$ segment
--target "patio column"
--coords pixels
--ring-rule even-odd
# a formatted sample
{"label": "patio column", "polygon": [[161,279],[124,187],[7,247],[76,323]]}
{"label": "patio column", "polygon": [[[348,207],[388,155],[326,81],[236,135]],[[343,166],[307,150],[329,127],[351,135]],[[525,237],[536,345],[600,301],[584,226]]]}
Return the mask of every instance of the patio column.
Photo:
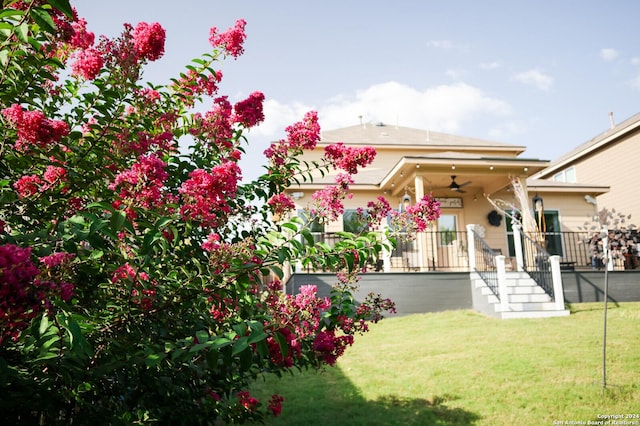
{"label": "patio column", "polygon": [[385,222],[381,235],[383,246],[382,258],[383,262],[383,272],[391,272],[391,251],[387,250],[387,245],[391,243],[386,236],[388,230],[388,226]]}
{"label": "patio column", "polygon": [[516,259],[516,271],[524,271],[524,260],[522,244],[522,229],[519,223],[512,222],[513,237]]}
{"label": "patio column", "polygon": [[509,297],[507,285],[505,259],[505,255],[496,255],[495,260],[497,269],[498,287],[500,303],[502,312],[509,312]]}
{"label": "patio column", "polygon": [[[425,243],[426,245],[424,233],[418,233],[416,240],[418,247],[418,260],[419,264],[417,266],[421,272],[424,264],[424,257],[426,252]],[[420,201],[424,196],[424,181],[422,176],[417,175],[414,177],[415,195],[416,199],[415,200],[416,203]]]}
{"label": "patio column", "polygon": [[467,232],[468,243],[469,269],[470,271],[474,271],[476,266],[475,243],[475,239],[474,230],[477,225],[470,224],[466,226]]}

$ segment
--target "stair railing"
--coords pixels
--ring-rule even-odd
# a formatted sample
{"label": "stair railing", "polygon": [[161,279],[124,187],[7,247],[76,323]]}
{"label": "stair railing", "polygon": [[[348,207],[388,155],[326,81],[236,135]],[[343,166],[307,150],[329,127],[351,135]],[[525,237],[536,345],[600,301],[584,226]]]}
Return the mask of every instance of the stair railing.
{"label": "stair railing", "polygon": [[496,254],[492,248],[481,238],[473,228],[471,230],[473,236],[474,258],[471,267],[476,271],[496,297],[500,300],[500,291],[498,266],[496,260]]}
{"label": "stair railing", "polygon": [[551,265],[550,256],[541,243],[536,241],[526,234],[522,232],[523,240],[523,268],[546,293],[554,300],[554,283]]}

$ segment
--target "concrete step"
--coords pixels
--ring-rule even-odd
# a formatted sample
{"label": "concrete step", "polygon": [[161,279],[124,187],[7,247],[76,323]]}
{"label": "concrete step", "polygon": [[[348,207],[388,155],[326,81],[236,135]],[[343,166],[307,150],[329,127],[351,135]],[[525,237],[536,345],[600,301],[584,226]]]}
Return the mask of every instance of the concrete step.
{"label": "concrete step", "polygon": [[552,302],[551,297],[544,292],[541,294],[509,294],[508,297],[510,303],[514,303],[547,302]]}
{"label": "concrete step", "polygon": [[[542,295],[547,296],[546,292],[541,287],[537,286],[526,286],[522,287],[507,287],[507,294],[511,296],[523,295],[527,296],[532,295]],[[489,287],[485,285],[479,287],[481,294],[485,295],[489,295],[494,294]],[[509,299],[515,301],[515,299]]]}
{"label": "concrete step", "polygon": [[[555,302],[527,302],[509,303],[509,311],[515,311],[519,312],[524,311],[552,311],[557,309]],[[501,310],[501,306],[498,304],[494,305],[497,313]]]}
{"label": "concrete step", "polygon": [[515,286],[507,287],[507,292],[512,295],[519,294],[546,294],[543,288],[537,286]]}
{"label": "concrete step", "polygon": [[515,311],[507,312],[500,312],[499,314],[500,318],[505,319],[531,318],[540,318],[561,317],[570,315],[570,310],[554,310],[552,311],[535,311],[513,312]]}
{"label": "concrete step", "polygon": [[526,287],[537,286],[536,282],[532,279],[528,277],[527,278],[523,278],[513,279],[508,278],[506,279],[506,283],[508,287]]}

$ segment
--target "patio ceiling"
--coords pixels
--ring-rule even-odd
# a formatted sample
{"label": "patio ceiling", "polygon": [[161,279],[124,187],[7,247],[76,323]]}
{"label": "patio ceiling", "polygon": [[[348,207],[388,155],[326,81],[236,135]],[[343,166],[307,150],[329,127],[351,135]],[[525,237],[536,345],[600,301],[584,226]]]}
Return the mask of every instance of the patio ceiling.
{"label": "patio ceiling", "polygon": [[380,188],[387,193],[395,196],[400,195],[408,188],[413,190],[416,175],[423,179],[425,193],[431,192],[437,197],[455,196],[462,193],[449,189],[453,175],[457,184],[461,185],[470,182],[461,188],[465,193],[482,194],[490,194],[510,185],[512,177],[518,177],[525,178],[543,169],[549,162],[532,159],[520,159],[512,157],[480,157],[472,155],[439,155],[423,157],[403,157],[384,177],[380,183]]}

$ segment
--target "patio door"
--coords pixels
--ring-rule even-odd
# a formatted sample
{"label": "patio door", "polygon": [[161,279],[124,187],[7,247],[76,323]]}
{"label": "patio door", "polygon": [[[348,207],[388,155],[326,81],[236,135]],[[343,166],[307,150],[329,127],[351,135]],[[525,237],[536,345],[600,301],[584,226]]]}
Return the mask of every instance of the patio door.
{"label": "patio door", "polygon": [[437,231],[435,235],[435,241],[437,256],[436,264],[438,268],[448,268],[460,266],[461,258],[465,255],[460,249],[465,246],[459,240],[460,233],[458,233],[460,224],[458,214],[452,213],[442,213],[437,223]]}

